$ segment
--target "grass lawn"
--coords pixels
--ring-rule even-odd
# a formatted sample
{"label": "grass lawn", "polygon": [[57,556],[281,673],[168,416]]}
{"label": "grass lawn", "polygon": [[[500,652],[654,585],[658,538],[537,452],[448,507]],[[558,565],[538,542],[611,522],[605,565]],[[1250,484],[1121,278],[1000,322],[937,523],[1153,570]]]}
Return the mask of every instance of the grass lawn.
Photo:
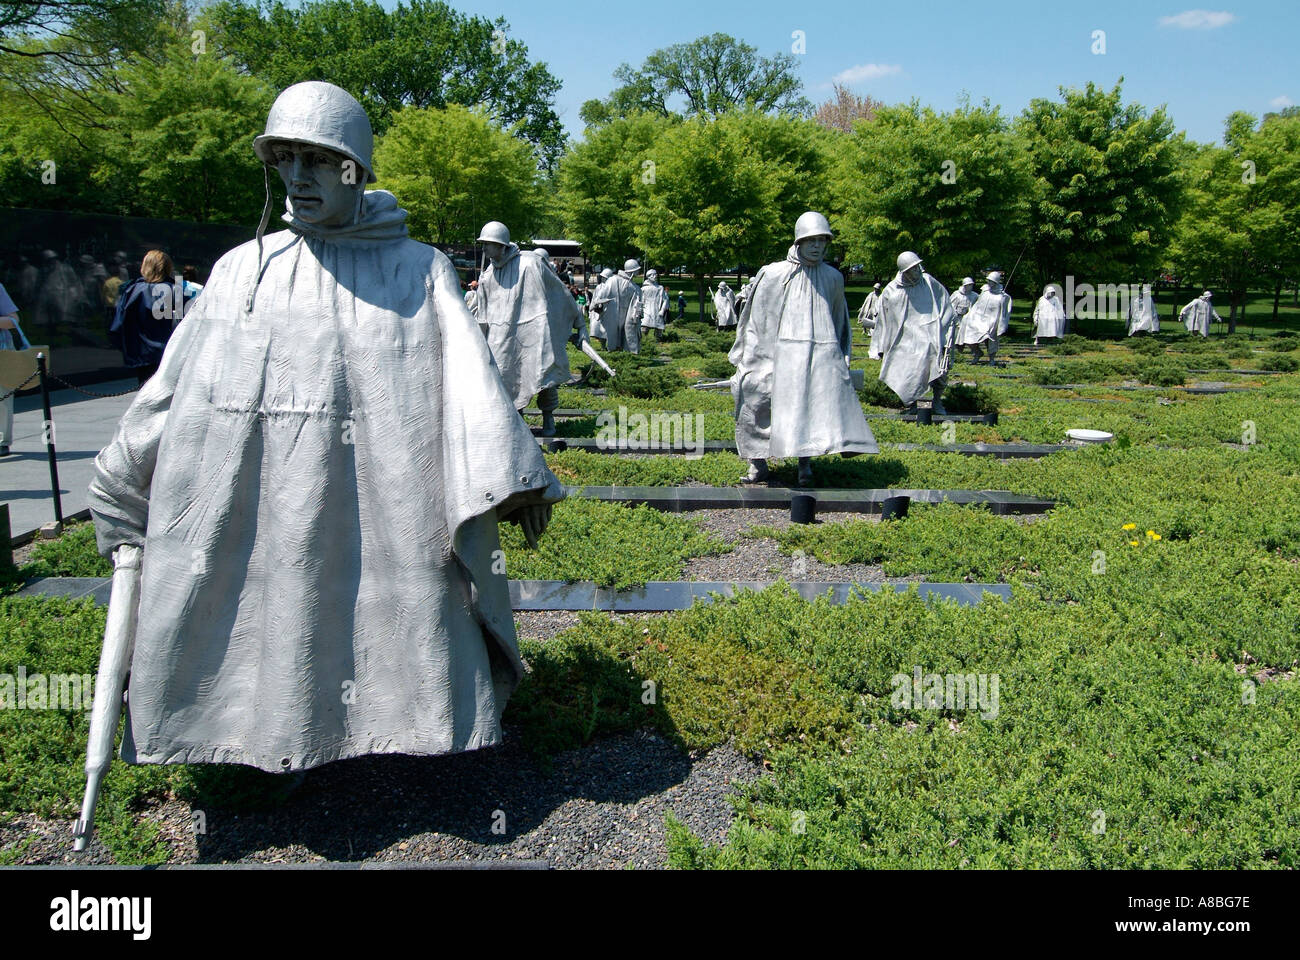
{"label": "grass lawn", "polygon": [[[954,424],[953,440],[1059,442],[1071,426],[1111,430],[1118,442],[1026,461],[895,450],[889,443],[936,442],[943,428],[873,419],[880,456],[814,462],[821,486],[1000,489],[1055,498],[1059,506],[1033,522],[950,505],[916,506],[904,522],[884,525],[862,520],[770,532],[789,553],[801,550],[827,563],[878,563],[889,576],[1009,583],[1013,599],[970,608],[925,604],[914,594],[865,596],[840,607],[802,601],[784,588],[679,613],[630,621],[592,613],[554,640],[523,644],[531,673],[512,700],[505,719],[542,756],[637,726],[651,726],[689,750],[730,743],[765,762],[772,775],[741,791],[729,843],[712,848],[670,822],[670,862],[681,867],[882,867],[1295,868],[1300,865],[1300,689],[1300,371],[1300,338],[1246,335],[1202,341],[1174,333],[1142,341],[1068,342],[1000,369],[959,362],[952,379],[969,383],[967,400],[1001,410],[998,425]],[[540,551],[526,553],[514,527],[502,527],[512,576],[592,580],[616,586],[679,577],[686,558],[725,548],[686,516],[576,500],[560,505]],[[87,716],[56,711],[0,710],[0,813],[72,817],[81,794]],[[604,398],[566,388],[561,406],[699,411],[711,439],[730,439],[730,395],[690,390],[689,380],[714,378],[730,335],[687,321],[655,350],[669,362],[626,361],[627,381]],[[276,802],[279,779],[238,770],[130,767],[114,764],[102,810],[104,836],[121,862],[160,861],[167,852],[138,813],[150,799],[170,795]],[[94,672],[105,617],[88,603],[0,598],[0,672]],[[629,457],[568,451],[547,458],[568,484],[735,484],[743,467],[735,455]],[[996,679],[996,708],[899,701],[899,677],[920,673]],[[39,549],[24,575],[84,575],[104,570],[85,526]],[[1249,392],[1194,397],[1173,384],[1200,378],[1251,386]],[[873,385],[879,365],[860,352],[853,364],[868,371],[864,409],[883,413],[891,400]],[[1279,374],[1189,374],[1190,369],[1260,370],[1272,363]],[[591,417],[565,426],[569,435],[594,435]],[[640,702],[646,679],[656,681],[658,704]],[[1054,383],[1081,384],[1079,392],[1046,389]],[[778,476],[793,481],[791,462],[778,465]]]}

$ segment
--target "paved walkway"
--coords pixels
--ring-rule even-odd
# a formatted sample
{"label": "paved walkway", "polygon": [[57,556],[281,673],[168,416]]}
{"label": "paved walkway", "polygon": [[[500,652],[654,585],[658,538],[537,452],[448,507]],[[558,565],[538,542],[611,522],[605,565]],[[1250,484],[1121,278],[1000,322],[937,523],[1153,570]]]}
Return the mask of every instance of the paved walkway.
{"label": "paved walkway", "polygon": [[[87,508],[87,489],[93,474],[93,463],[100,450],[111,440],[122,415],[136,396],[135,392],[111,399],[91,399],[71,389],[61,389],[50,393],[63,513],[67,517]],[[48,460],[42,437],[43,414],[40,395],[15,398],[14,440],[9,456],[0,458],[0,502],[9,503],[12,535],[16,537],[54,519]],[[136,380],[130,379],[92,385],[85,388],[98,393],[115,393],[136,387]]]}

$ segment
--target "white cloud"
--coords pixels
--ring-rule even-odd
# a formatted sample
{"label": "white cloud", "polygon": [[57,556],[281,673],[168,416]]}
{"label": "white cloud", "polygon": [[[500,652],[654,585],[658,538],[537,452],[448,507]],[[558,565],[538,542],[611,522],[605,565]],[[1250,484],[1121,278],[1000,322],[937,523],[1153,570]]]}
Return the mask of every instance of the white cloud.
{"label": "white cloud", "polygon": [[837,74],[833,79],[835,83],[850,86],[883,77],[902,73],[902,65],[896,65],[868,63],[851,67]]}
{"label": "white cloud", "polygon": [[1228,25],[1237,19],[1235,14],[1225,11],[1210,11],[1199,9],[1182,11],[1176,15],[1161,17],[1158,24],[1163,27],[1175,27],[1181,29],[1215,29]]}
{"label": "white cloud", "polygon": [[1269,101],[1269,106],[1278,110],[1284,109],[1293,105],[1293,101],[1285,95],[1281,95]]}

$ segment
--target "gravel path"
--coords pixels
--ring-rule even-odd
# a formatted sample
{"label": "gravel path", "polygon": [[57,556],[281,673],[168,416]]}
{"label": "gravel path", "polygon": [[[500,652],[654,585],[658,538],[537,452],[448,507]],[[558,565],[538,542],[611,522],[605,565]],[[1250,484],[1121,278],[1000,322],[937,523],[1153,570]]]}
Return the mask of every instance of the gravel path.
{"label": "gravel path", "polygon": [[[709,844],[724,841],[733,816],[728,798],[736,781],[753,781],[764,769],[726,745],[702,755],[689,755],[654,733],[644,732],[606,738],[556,757],[550,771],[543,770],[508,732],[505,746],[443,757],[369,757],[333,763],[307,773],[283,805],[273,811],[237,814],[205,803],[206,834],[195,836],[191,805],[175,800],[145,810],[141,817],[158,824],[175,863],[358,861],[405,862],[483,860],[543,860],[555,868],[663,868],[666,864],[664,818],[669,811]],[[24,815],[0,828],[0,849],[21,845],[17,863],[112,863],[97,834],[87,855],[73,858],[69,823]]]}
{"label": "gravel path", "polygon": [[[880,566],[864,564],[824,564],[810,554],[800,558],[782,552],[774,539],[745,536],[746,531],[765,525],[782,531],[792,525],[788,509],[749,509],[744,510],[709,510],[692,512],[689,516],[704,530],[733,545],[730,553],[693,558],[686,563],[683,579],[699,581],[748,581],[784,578],[788,581],[835,582],[879,582],[886,579]],[[844,523],[854,518],[879,523],[878,516],[847,513],[825,513],[819,515],[818,522],[828,524]],[[921,576],[907,579],[922,580]]]}

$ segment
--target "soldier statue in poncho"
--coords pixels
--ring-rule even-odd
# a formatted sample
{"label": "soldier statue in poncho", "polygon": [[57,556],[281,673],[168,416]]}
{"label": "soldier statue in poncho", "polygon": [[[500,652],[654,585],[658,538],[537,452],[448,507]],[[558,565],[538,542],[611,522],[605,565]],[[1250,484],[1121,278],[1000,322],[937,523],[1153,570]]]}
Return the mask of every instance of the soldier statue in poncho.
{"label": "soldier statue in poncho", "polygon": [[876,336],[880,346],[882,361],[879,378],[895,392],[909,410],[915,410],[917,401],[928,391],[933,391],[932,411],[939,414],[946,413],[941,398],[953,359],[957,326],[948,291],[938,280],[923,271],[920,256],[907,250],[897,258],[898,273],[881,294]]}
{"label": "soldier statue in poncho", "polygon": [[745,482],[761,482],[769,477],[768,458],[799,457],[799,484],[812,483],[811,457],[840,453],[848,456],[879,451],[849,376],[852,329],[841,272],[822,261],[832,233],[824,215],[807,211],[796,222],[795,241],[785,260],[763,266],[755,277],[729,357],[736,370],[732,379],[738,453],[751,463]]}
{"label": "soldier statue in poncho", "polygon": [[483,243],[487,265],[479,281],[476,314],[507,391],[517,410],[524,410],[535,396],[543,417],[543,436],[555,435],[554,411],[558,406],[558,388],[572,378],[565,344],[574,335],[578,344],[588,339],[581,312],[572,296],[542,252],[523,252],[511,240],[507,226],[494,220],[484,226],[478,239]]}
{"label": "soldier statue in poncho", "polygon": [[646,278],[641,287],[642,312],[641,321],[643,336],[649,331],[654,331],[654,339],[658,341],[660,334],[664,331],[669,310],[667,290],[658,283],[658,274],[655,269],[646,270]]}
{"label": "soldier statue in poncho", "polygon": [[736,326],[737,322],[737,317],[735,296],[726,281],[721,280],[712,297],[715,309],[716,324],[719,330]]}
{"label": "soldier statue in poncho", "polygon": [[1060,339],[1065,336],[1067,319],[1065,311],[1056,287],[1050,284],[1045,287],[1042,297],[1037,301],[1032,316],[1035,327],[1034,345],[1038,345],[1041,338]]}
{"label": "soldier statue in poncho", "polygon": [[1008,328],[1013,305],[1011,297],[1004,292],[1002,272],[994,271],[989,273],[980,294],[960,325],[958,340],[960,344],[972,347],[973,360],[977,363],[981,355],[981,347],[987,347],[990,365],[994,362],[999,345],[999,338]]}
{"label": "soldier statue in poncho", "polygon": [[[534,545],[563,493],[504,387],[445,254],[407,238],[406,215],[391,193],[363,189],[372,181],[372,129],[360,103],[331,83],[309,82],[291,86],[278,97],[254,148],[268,170],[268,203],[257,238],[223,255],[198,301],[170,340],[157,375],[143,387],[96,463],[89,498],[101,554],[144,548],[122,757],[133,763],[238,763],[273,771],[299,771],[342,758],[385,753],[432,755],[475,749],[501,741],[501,713],[522,672],[496,524],[514,520]],[[270,171],[278,171],[288,191],[286,229],[266,236]]]}
{"label": "soldier statue in poncho", "polygon": [[633,258],[625,262],[623,270],[611,275],[596,291],[593,297],[593,305],[598,308],[604,329],[607,349],[611,351],[625,351],[635,354],[639,354],[640,338],[640,321],[642,314],[640,289],[632,280],[640,270],[640,264]]}
{"label": "soldier statue in poncho", "polygon": [[1160,326],[1158,310],[1152,295],[1152,289],[1150,284],[1143,284],[1138,295],[1129,299],[1126,316],[1127,328],[1127,335],[1132,336],[1139,333],[1149,333],[1153,334],[1159,332]]}
{"label": "soldier statue in poncho", "polygon": [[875,282],[871,291],[867,294],[859,310],[858,318],[868,339],[868,358],[873,359],[881,359],[879,344],[875,338],[875,331],[880,314],[881,283]]}
{"label": "soldier statue in poncho", "polygon": [[1222,318],[1217,314],[1212,304],[1212,292],[1204,291],[1201,296],[1184,306],[1180,312],[1179,320],[1184,323],[1188,333],[1198,334],[1203,337],[1208,337],[1212,323],[1222,322]]}

